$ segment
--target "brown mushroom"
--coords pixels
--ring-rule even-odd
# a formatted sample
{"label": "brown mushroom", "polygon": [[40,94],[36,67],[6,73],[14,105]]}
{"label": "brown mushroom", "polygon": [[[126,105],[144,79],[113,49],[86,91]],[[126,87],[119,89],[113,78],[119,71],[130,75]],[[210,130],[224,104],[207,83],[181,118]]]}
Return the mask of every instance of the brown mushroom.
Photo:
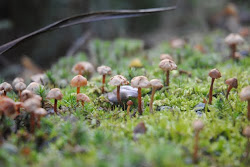
{"label": "brown mushroom", "polygon": [[141,92],[141,88],[148,88],[150,87],[150,83],[147,78],[148,77],[142,76],[137,76],[139,77],[134,77],[131,81],[131,86],[135,88],[138,88],[138,111],[141,116],[143,113],[142,107]]}
{"label": "brown mushroom", "polygon": [[59,88],[56,88],[52,89],[48,92],[47,99],[54,99],[54,111],[57,115],[57,101],[62,99],[63,98],[63,94],[62,94],[60,89]]}
{"label": "brown mushroom", "polygon": [[154,95],[157,89],[164,87],[163,86],[162,82],[158,79],[154,79],[150,81],[150,84],[152,88],[152,91],[150,103],[150,112],[153,113],[153,107]]}
{"label": "brown mushroom", "polygon": [[113,77],[110,79],[110,80],[109,84],[113,86],[117,86],[117,101],[121,104],[120,90],[120,86],[129,84],[129,83],[125,77],[121,75],[117,75]]}
{"label": "brown mushroom", "polygon": [[228,86],[227,92],[226,95],[226,99],[228,99],[229,92],[230,92],[232,88],[233,88],[237,89],[238,85],[238,82],[236,78],[231,78],[225,81],[225,82]]}
{"label": "brown mushroom", "polygon": [[165,59],[163,60],[159,63],[159,67],[164,71],[166,72],[166,86],[169,87],[169,79],[170,71],[178,69],[177,68],[177,66],[174,61],[173,61],[169,59]]}
{"label": "brown mushroom", "polygon": [[26,90],[28,90],[35,94],[36,94],[38,89],[41,87],[44,87],[42,85],[36,82],[34,82],[30,83],[27,87]]}
{"label": "brown mushroom", "polygon": [[231,50],[231,55],[232,59],[236,60],[234,59],[236,59],[235,53],[237,52],[237,45],[238,45],[244,42],[244,39],[238,34],[234,34],[232,33],[228,35],[225,39],[225,44],[226,42],[227,46],[228,44]]}
{"label": "brown mushroom", "polygon": [[87,62],[83,62],[85,61],[81,62],[80,62],[75,65],[72,69],[72,72],[76,74],[81,75],[85,74],[89,76],[90,75],[92,75],[95,71],[94,67],[91,63]]}
{"label": "brown mushroom", "polygon": [[101,66],[97,68],[98,73],[101,75],[102,75],[103,79],[102,77],[102,94],[104,94],[105,81],[106,75],[111,75],[112,71],[110,67],[106,66]]}
{"label": "brown mushroom", "polygon": [[77,87],[77,94],[81,93],[80,92],[80,88],[87,85],[87,79],[81,75],[78,75],[74,77],[71,81],[71,86],[73,87]]}
{"label": "brown mushroom", "polygon": [[11,99],[7,97],[0,97],[0,113],[2,117],[2,120],[5,115],[13,119],[17,116],[16,111],[16,107],[15,102]]}
{"label": "brown mushroom", "polygon": [[21,102],[15,102],[15,103],[17,114],[20,114],[20,109],[23,105],[23,103]]}
{"label": "brown mushroom", "polygon": [[26,89],[26,84],[22,82],[18,82],[17,84],[16,82],[15,88],[18,92],[20,99],[21,102],[21,95],[22,91]]}
{"label": "brown mushroom", "polygon": [[250,147],[250,126],[246,126],[248,127],[245,127],[243,131],[243,135],[247,138],[246,153],[245,158],[248,159],[250,150],[249,151]]}
{"label": "brown mushroom", "polygon": [[199,146],[198,148],[199,139],[199,135],[200,131],[204,128],[204,125],[202,121],[201,120],[197,120],[193,122],[193,126],[195,133],[195,138],[194,147],[193,158],[193,162],[196,163],[198,162],[198,152]]}
{"label": "brown mushroom", "polygon": [[161,61],[167,59],[174,61],[171,55],[169,54],[162,54],[161,53],[160,58]]}
{"label": "brown mushroom", "polygon": [[82,103],[82,107],[84,107],[85,102],[90,102],[90,100],[88,96],[82,93],[81,93],[77,94],[76,98],[77,96],[77,101],[80,101]]}
{"label": "brown mushroom", "polygon": [[131,106],[133,105],[133,101],[129,100],[127,103],[127,107],[128,105],[127,110],[127,115],[129,116]]}
{"label": "brown mushroom", "polygon": [[209,72],[209,76],[212,78],[209,94],[209,104],[212,104],[213,88],[213,86],[215,79],[217,79],[221,77],[221,72],[220,74],[219,70],[215,69],[213,69]]}
{"label": "brown mushroom", "polygon": [[248,87],[243,88],[240,94],[240,99],[243,101],[248,101],[248,108],[247,111],[248,109],[247,116],[248,120],[250,120],[250,86],[246,86]]}
{"label": "brown mushroom", "polygon": [[37,127],[40,128],[40,121],[41,117],[43,117],[47,115],[47,111],[45,109],[41,108],[37,108],[35,111],[35,114],[37,118]]}
{"label": "brown mushroom", "polygon": [[19,77],[18,77],[14,79],[12,83],[12,85],[14,88],[16,84],[20,82],[23,82],[24,84],[24,79]]}
{"label": "brown mushroom", "polygon": [[5,96],[8,94],[6,93],[12,90],[12,86],[8,83],[6,82],[2,82],[4,83],[0,84],[0,90],[3,90],[4,92],[4,96]]}
{"label": "brown mushroom", "polygon": [[27,99],[32,98],[34,94],[30,91],[28,90],[24,90],[23,92],[22,90],[21,97],[20,98],[22,102],[26,101]]}

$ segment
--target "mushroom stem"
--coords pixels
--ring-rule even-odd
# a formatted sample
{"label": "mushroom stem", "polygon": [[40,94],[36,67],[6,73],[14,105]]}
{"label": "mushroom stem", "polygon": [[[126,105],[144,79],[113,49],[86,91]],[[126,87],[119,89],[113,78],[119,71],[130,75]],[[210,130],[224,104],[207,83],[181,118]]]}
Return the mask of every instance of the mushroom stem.
{"label": "mushroom stem", "polygon": [[7,93],[4,89],[4,94],[2,95],[7,96]]}
{"label": "mushroom stem", "polygon": [[55,98],[54,103],[54,111],[57,115],[57,100]]}
{"label": "mushroom stem", "polygon": [[215,79],[216,78],[212,78],[210,89],[209,94],[209,103],[207,103],[211,105],[212,103],[213,90],[213,86]]}
{"label": "mushroom stem", "polygon": [[141,97],[141,89],[139,86],[138,91],[138,109],[139,115],[142,115],[142,110]]}
{"label": "mushroom stem", "polygon": [[80,87],[77,87],[77,94],[81,93],[80,92]]}
{"label": "mushroom stem", "polygon": [[85,104],[84,101],[82,101],[82,105],[83,109]]}
{"label": "mushroom stem", "polygon": [[195,139],[194,148],[193,159],[193,163],[197,163],[198,161],[198,152],[199,146],[198,148],[199,136],[199,131],[196,131],[195,134]]}
{"label": "mushroom stem", "polygon": [[103,75],[102,82],[102,94],[104,94],[104,90],[105,82],[106,75]]}
{"label": "mushroom stem", "polygon": [[156,90],[157,89],[153,87],[152,90],[151,98],[150,103],[150,112],[153,113],[153,105],[154,97]]}
{"label": "mushroom stem", "polygon": [[120,86],[117,86],[117,99],[120,104],[121,104],[120,91]]}
{"label": "mushroom stem", "polygon": [[237,49],[236,47],[236,44],[232,44],[231,46],[230,44],[231,52],[231,57],[234,61],[235,58],[235,54]]}
{"label": "mushroom stem", "polygon": [[227,90],[226,99],[228,99],[229,92],[230,92],[233,87],[230,85],[229,85]]}
{"label": "mushroom stem", "polygon": [[248,110],[247,117],[249,121],[250,119],[250,100],[248,100]]}
{"label": "mushroom stem", "polygon": [[42,117],[38,115],[37,118],[37,127],[40,128],[41,127],[40,122],[40,117]]}
{"label": "mushroom stem", "polygon": [[131,106],[132,105],[128,105],[127,110],[127,115],[129,115]]}
{"label": "mushroom stem", "polygon": [[33,134],[35,130],[35,116],[34,112],[31,112],[30,115],[30,132]]}
{"label": "mushroom stem", "polygon": [[170,70],[166,71],[166,86],[169,87],[169,79],[170,71],[168,71]]}
{"label": "mushroom stem", "polygon": [[22,94],[21,90],[18,91],[20,100],[21,102],[21,92]]}

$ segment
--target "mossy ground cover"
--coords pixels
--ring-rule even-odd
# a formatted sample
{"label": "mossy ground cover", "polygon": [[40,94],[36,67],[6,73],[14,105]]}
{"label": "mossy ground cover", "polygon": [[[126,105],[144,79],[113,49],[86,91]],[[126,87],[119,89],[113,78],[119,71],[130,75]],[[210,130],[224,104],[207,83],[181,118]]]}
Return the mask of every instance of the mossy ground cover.
{"label": "mossy ground cover", "polygon": [[[82,53],[74,57],[63,58],[51,68],[48,73],[51,83],[44,88],[48,89],[59,85],[62,79],[68,82],[75,76],[71,71],[72,66],[79,61],[94,61],[98,65],[107,65],[112,67],[113,75],[122,74],[129,80],[136,76],[143,75],[151,79],[159,78],[164,82],[165,74],[158,66],[161,53],[172,53],[176,60],[178,54],[182,56],[178,69],[186,70],[192,73],[191,77],[181,75],[176,71],[171,72],[169,92],[164,88],[156,92],[155,97],[153,114],[149,112],[150,89],[142,89],[142,95],[144,112],[142,116],[130,117],[126,115],[126,110],[122,107],[112,105],[105,97],[100,94],[100,90],[102,77],[95,73],[88,81],[88,85],[80,90],[91,98],[91,102],[85,104],[84,108],[76,102],[76,89],[68,85],[62,89],[64,97],[58,104],[61,111],[60,115],[49,115],[42,119],[41,128],[36,130],[34,135],[29,134],[25,127],[20,128],[17,132],[12,132],[0,149],[0,166],[32,166],[36,167],[47,166],[193,166],[192,159],[194,140],[194,132],[192,124],[196,119],[202,120],[205,126],[200,135],[199,161],[197,166],[247,166],[244,156],[247,140],[242,133],[244,127],[250,124],[247,118],[247,103],[240,101],[238,94],[243,87],[250,85],[250,58],[246,57],[238,62],[224,59],[211,45],[210,39],[205,38],[202,44],[208,48],[206,53],[195,51],[189,43],[184,49],[174,50],[165,42],[150,50],[144,50],[142,41],[118,39],[112,42],[108,41],[92,40],[89,45],[91,53],[89,55]],[[213,103],[205,108],[199,116],[194,110],[195,106],[207,99],[211,80],[207,73],[214,68],[220,70],[222,77],[215,81]],[[227,87],[225,80],[236,76],[239,84],[238,89],[232,89],[228,100],[224,97]],[[139,122],[144,122],[147,129],[146,133],[138,135],[135,142],[133,130]],[[141,68],[130,68],[129,63],[135,58],[139,58],[144,67]],[[15,121],[8,119],[4,126],[14,127]],[[170,106],[171,110],[158,111],[159,106]],[[132,112],[137,110],[136,99],[131,99],[136,103],[132,107]],[[8,95],[17,101],[17,97],[13,92]],[[115,89],[107,84],[106,88],[109,92]]]}

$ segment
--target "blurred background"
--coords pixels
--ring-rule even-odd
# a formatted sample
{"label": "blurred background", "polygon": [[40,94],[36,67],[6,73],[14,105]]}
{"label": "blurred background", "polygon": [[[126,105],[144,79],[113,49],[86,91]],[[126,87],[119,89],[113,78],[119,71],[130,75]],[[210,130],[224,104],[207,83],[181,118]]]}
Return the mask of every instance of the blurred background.
{"label": "blurred background", "polygon": [[[1,56],[0,59],[0,78],[4,78],[8,76],[14,77],[20,74],[24,67],[33,65],[44,70],[48,68],[61,57],[66,56],[73,56],[72,48],[74,49],[75,45],[81,45],[76,50],[82,50],[88,54],[88,47],[87,42],[92,39],[97,38],[111,40],[122,37],[127,38],[134,38],[144,40],[144,48],[151,48],[160,43],[177,37],[184,38],[191,35],[204,34],[213,30],[220,29],[227,32],[238,32],[243,31],[243,28],[248,26],[250,22],[250,1],[244,0],[211,0],[207,1],[201,0],[178,0],[178,10],[137,18],[121,19],[117,20],[103,21],[95,23],[79,25],[64,29],[51,32],[40,36],[22,44]],[[175,0],[142,0],[144,1],[134,0],[41,0],[0,0],[0,44],[6,43],[12,40],[49,24],[63,18],[82,13],[111,9],[135,9],[161,7],[171,6],[177,3]],[[247,32],[248,29],[244,29]]]}

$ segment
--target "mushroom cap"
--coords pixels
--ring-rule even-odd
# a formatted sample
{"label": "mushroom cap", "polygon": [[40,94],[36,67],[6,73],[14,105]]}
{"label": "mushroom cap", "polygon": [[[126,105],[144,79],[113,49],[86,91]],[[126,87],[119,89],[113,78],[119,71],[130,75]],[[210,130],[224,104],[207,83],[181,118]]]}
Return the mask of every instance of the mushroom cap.
{"label": "mushroom cap", "polygon": [[140,68],[144,66],[143,65],[140,59],[136,58],[137,59],[134,59],[131,61],[129,66],[132,67],[136,68]]}
{"label": "mushroom cap", "polygon": [[22,90],[26,89],[26,84],[22,82],[19,82],[15,84],[15,89],[18,91],[24,91]]}
{"label": "mushroom cap", "polygon": [[175,49],[182,48],[184,47],[186,43],[185,40],[184,40],[180,38],[176,38],[178,39],[173,39],[170,43],[171,47]]}
{"label": "mushroom cap", "polygon": [[30,98],[24,102],[23,105],[25,109],[29,112],[34,112],[36,109],[41,107],[41,101],[40,101],[36,98]]}
{"label": "mushroom cap", "polygon": [[115,86],[125,85],[129,84],[129,80],[128,82],[127,80],[124,76],[120,75],[117,75],[115,76],[111,78],[110,77],[110,81],[109,84]]}
{"label": "mushroom cap", "polygon": [[243,133],[247,138],[250,138],[250,126],[248,126],[244,128]]}
{"label": "mushroom cap", "polygon": [[17,77],[13,80],[12,85],[13,86],[15,87],[16,84],[20,82],[24,82],[24,79],[19,77]]}
{"label": "mushroom cap", "polygon": [[28,90],[34,93],[36,93],[36,92],[40,87],[44,87],[43,86],[36,82],[33,82],[31,83],[27,86],[26,90]]}
{"label": "mushroom cap", "polygon": [[217,79],[221,77],[221,75],[220,71],[216,69],[212,69],[209,73],[209,75],[212,79],[213,78]]}
{"label": "mushroom cap", "polygon": [[37,74],[32,76],[31,75],[31,80],[34,82],[45,85],[46,84],[50,81],[49,80],[46,74]]}
{"label": "mushroom cap", "polygon": [[250,100],[250,86],[246,86],[248,87],[243,88],[240,94],[240,98],[242,101],[246,101]]}
{"label": "mushroom cap", "polygon": [[173,59],[171,55],[169,54],[161,54],[160,57],[161,62],[163,60],[168,59],[173,61]]}
{"label": "mushroom cap", "polygon": [[166,59],[162,60],[159,64],[159,66],[162,70],[166,71],[170,71],[178,69],[177,68],[177,66],[174,61],[173,61],[169,59]]}
{"label": "mushroom cap", "polygon": [[199,131],[203,129],[204,125],[202,121],[200,120],[195,120],[193,123],[193,127],[195,131]]}
{"label": "mushroom cap", "polygon": [[87,84],[87,79],[81,75],[78,75],[74,77],[71,81],[71,86],[74,87],[80,87],[88,85]]}
{"label": "mushroom cap", "polygon": [[153,79],[150,81],[150,85],[153,87],[157,88],[158,89],[163,87],[163,86],[162,82],[158,79]]}
{"label": "mushroom cap", "polygon": [[85,73],[93,74],[95,72],[95,68],[94,67],[91,63],[83,61],[81,62],[80,62],[74,65],[73,69],[72,67],[72,72],[78,74],[79,72],[79,71],[83,70],[84,74]]}
{"label": "mushroom cap", "polygon": [[45,109],[41,108],[38,108],[35,110],[35,114],[40,116],[44,116],[47,115],[47,111]]}
{"label": "mushroom cap", "polygon": [[63,97],[63,95],[60,89],[59,88],[56,88],[52,89],[48,92],[47,99],[52,99],[61,100]]}
{"label": "mushroom cap", "polygon": [[15,102],[11,99],[7,97],[0,97],[0,112],[2,112],[7,116],[11,118],[14,118],[16,115],[16,107]]}
{"label": "mushroom cap", "polygon": [[4,91],[8,92],[12,90],[12,86],[8,83],[6,82],[2,82],[4,83],[0,84],[0,90],[4,90]]}
{"label": "mushroom cap", "polygon": [[90,100],[88,96],[82,93],[78,93],[80,94],[76,94],[78,95],[76,96],[78,101],[86,102],[90,102]]}
{"label": "mushroom cap", "polygon": [[129,100],[128,102],[127,100],[127,105],[130,106],[134,105],[133,104],[133,101]]}
{"label": "mushroom cap", "polygon": [[225,39],[225,43],[229,45],[238,44],[240,44],[244,42],[243,36],[242,38],[239,34],[237,34],[232,33],[228,35]]}
{"label": "mushroom cap", "polygon": [[150,82],[148,81],[147,77],[143,76],[136,76],[138,77],[134,77],[131,81],[131,86],[135,88],[147,88],[151,86]]}
{"label": "mushroom cap", "polygon": [[111,75],[112,71],[112,69],[110,67],[102,65],[103,66],[101,66],[97,68],[97,72],[101,75]]}
{"label": "mushroom cap", "polygon": [[24,90],[23,92],[22,90],[21,97],[22,101],[24,101],[32,97],[33,97],[33,92],[32,92],[28,90]]}
{"label": "mushroom cap", "polygon": [[238,80],[235,78],[229,78],[231,79],[227,79],[225,82],[226,84],[233,87],[233,88],[237,88],[238,86]]}

